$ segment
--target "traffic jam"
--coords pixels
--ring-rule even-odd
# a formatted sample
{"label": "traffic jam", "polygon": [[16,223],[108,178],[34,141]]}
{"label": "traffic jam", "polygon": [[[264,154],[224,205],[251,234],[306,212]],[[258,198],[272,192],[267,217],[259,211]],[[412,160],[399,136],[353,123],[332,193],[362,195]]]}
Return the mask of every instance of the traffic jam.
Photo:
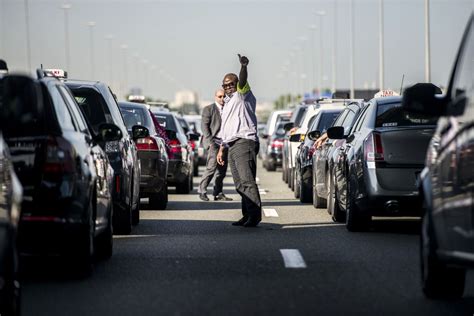
{"label": "traffic jam", "polygon": [[[176,210],[176,195],[196,195],[196,184],[208,156],[208,148],[204,145],[201,114],[180,114],[159,103],[149,102],[142,95],[131,95],[122,101],[106,82],[70,78],[64,69],[40,67],[34,76],[11,72],[0,73],[0,267],[0,315],[19,315],[22,302],[22,261],[32,258],[57,257],[68,275],[84,280],[93,277],[96,265],[104,265],[115,256],[118,237],[131,236],[140,228],[141,217],[149,210],[159,211]],[[278,185],[292,191],[293,199],[289,202],[320,214],[327,213],[334,224],[344,226],[346,239],[372,230],[374,218],[416,218],[419,222],[419,257],[420,293],[431,300],[460,299],[464,293],[468,272],[474,265],[474,84],[473,76],[474,23],[471,15],[454,61],[448,86],[444,90],[431,83],[417,83],[400,91],[382,90],[369,98],[355,98],[342,94],[302,101],[271,112],[266,122],[258,123],[259,164],[274,179],[278,175]],[[197,199],[191,207],[199,207]]]}

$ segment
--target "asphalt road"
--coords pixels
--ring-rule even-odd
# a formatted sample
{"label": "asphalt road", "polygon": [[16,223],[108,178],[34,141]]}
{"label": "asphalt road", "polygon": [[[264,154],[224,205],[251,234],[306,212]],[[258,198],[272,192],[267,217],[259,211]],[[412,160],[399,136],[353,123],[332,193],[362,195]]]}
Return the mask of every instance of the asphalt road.
{"label": "asphalt road", "polygon": [[271,209],[258,228],[231,227],[231,222],[240,218],[240,201],[234,191],[231,177],[226,178],[225,193],[235,200],[231,202],[201,202],[195,193],[188,195],[171,194],[167,211],[157,211],[144,208],[141,212],[141,220],[130,236],[115,236],[114,255],[110,260],[97,263],[91,277],[79,281],[69,276],[62,264],[52,259],[31,264],[26,269],[23,285],[22,315],[258,315],[452,315],[474,315],[474,272],[469,272],[465,294],[462,299],[449,301],[434,301],[423,298],[419,282],[418,239],[419,221],[411,219],[376,220],[370,233],[348,233],[344,226],[333,223],[326,211],[301,204],[293,198],[293,194],[282,181],[280,172],[266,172],[261,166],[258,171],[260,189],[268,190],[262,197],[264,209]]}

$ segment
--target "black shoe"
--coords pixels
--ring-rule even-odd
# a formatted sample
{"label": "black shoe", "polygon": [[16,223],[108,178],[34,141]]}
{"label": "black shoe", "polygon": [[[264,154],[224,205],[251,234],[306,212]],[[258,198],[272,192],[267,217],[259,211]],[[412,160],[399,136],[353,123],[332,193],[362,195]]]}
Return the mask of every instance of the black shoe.
{"label": "black shoe", "polygon": [[202,201],[209,201],[209,198],[208,198],[206,193],[201,193],[200,192],[199,197]]}
{"label": "black shoe", "polygon": [[250,217],[243,225],[245,227],[255,227],[260,223],[261,219],[255,218]]}
{"label": "black shoe", "polygon": [[248,219],[247,217],[244,217],[242,218],[238,221],[232,223],[233,226],[242,226],[246,223]]}
{"label": "black shoe", "polygon": [[222,193],[217,194],[219,195],[214,196],[214,201],[232,201],[233,199],[226,196]]}

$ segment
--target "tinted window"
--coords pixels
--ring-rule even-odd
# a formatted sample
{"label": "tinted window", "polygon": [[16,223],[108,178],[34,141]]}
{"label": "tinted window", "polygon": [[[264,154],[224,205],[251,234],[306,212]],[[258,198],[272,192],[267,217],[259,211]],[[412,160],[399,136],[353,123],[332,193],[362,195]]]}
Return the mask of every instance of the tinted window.
{"label": "tinted window", "polygon": [[336,126],[342,126],[346,116],[347,116],[347,112],[350,110],[347,108],[340,113],[340,114],[335,121],[333,125]]}
{"label": "tinted window", "polygon": [[75,128],[71,114],[62,96],[59,91],[57,86],[53,86],[50,91],[58,121],[62,129],[68,131],[75,131]]}
{"label": "tinted window", "polygon": [[405,111],[401,108],[401,103],[397,102],[398,103],[392,103],[378,104],[377,109],[377,113],[375,127],[386,127],[409,126],[432,125],[436,125],[437,121],[437,118],[432,118],[427,115],[419,114],[409,113]]}
{"label": "tinted window", "polygon": [[318,130],[322,133],[324,133],[333,123],[339,114],[339,112],[324,112],[321,116],[319,122],[314,130]]}
{"label": "tinted window", "polygon": [[58,86],[58,87],[62,94],[65,100],[72,112],[75,118],[75,121],[78,125],[80,131],[88,131],[88,129],[83,117],[78,108],[78,105],[70,94],[68,90],[63,86]]}
{"label": "tinted window", "polygon": [[95,132],[98,132],[98,128],[100,124],[107,123],[113,124],[114,122],[111,115],[109,110],[102,97],[99,93],[92,89],[81,89],[77,90],[72,90],[76,100]]}
{"label": "tinted window", "polygon": [[154,113],[154,115],[160,125],[161,126],[166,129],[169,130],[171,130],[175,132],[178,132],[177,128],[172,115],[168,114],[160,113]]}
{"label": "tinted window", "polygon": [[141,108],[126,107],[120,106],[120,110],[122,114],[123,119],[128,130],[131,130],[134,125],[146,126],[149,130],[152,124],[145,109]]}
{"label": "tinted window", "polygon": [[300,126],[307,110],[307,109],[306,105],[305,107],[300,107],[296,112],[296,114],[294,118],[294,125],[296,126]]}

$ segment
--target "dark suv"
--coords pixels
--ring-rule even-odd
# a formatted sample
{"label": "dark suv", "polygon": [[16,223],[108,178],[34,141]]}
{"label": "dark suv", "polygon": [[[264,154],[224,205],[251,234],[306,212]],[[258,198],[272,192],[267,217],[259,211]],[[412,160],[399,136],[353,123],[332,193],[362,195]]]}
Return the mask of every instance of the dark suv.
{"label": "dark suv", "polygon": [[119,128],[112,124],[104,124],[97,127],[97,133],[91,130],[69,90],[62,82],[55,78],[44,77],[43,71],[38,71],[38,81],[25,76],[8,75],[2,79],[1,123],[5,140],[9,146],[15,171],[23,187],[22,211],[18,232],[19,249],[22,253],[46,255],[63,255],[71,258],[71,265],[81,273],[90,273],[94,252],[102,257],[111,257],[113,243],[111,190],[112,180],[112,171],[107,157],[98,143],[108,141],[114,141],[121,137]]}
{"label": "dark suv", "polygon": [[424,214],[422,222],[421,245],[420,249],[422,284],[425,295],[432,298],[445,297],[461,297],[464,291],[466,268],[474,266],[474,208],[473,204],[474,188],[474,88],[473,83],[474,61],[474,26],[473,15],[471,15],[459,49],[446,95],[440,96],[435,94],[441,91],[431,84],[418,84],[406,90],[404,94],[403,105],[407,110],[439,117],[436,131],[431,140],[426,156],[426,165],[421,174],[419,183],[420,194],[423,198]]}
{"label": "dark suv", "polygon": [[112,93],[107,85],[101,82],[93,81],[87,81],[67,80],[66,84],[71,90],[76,100],[95,132],[97,132],[99,128],[102,124],[113,124],[119,127],[121,133],[121,137],[115,141],[101,142],[100,144],[107,154],[110,162],[114,170],[114,188],[113,192],[114,212],[113,216],[114,228],[117,233],[126,234],[130,234],[132,224],[136,225],[139,220],[139,210],[140,200],[139,196],[140,180],[140,166],[138,162],[137,150],[131,136],[129,134],[125,125],[117,103]]}

